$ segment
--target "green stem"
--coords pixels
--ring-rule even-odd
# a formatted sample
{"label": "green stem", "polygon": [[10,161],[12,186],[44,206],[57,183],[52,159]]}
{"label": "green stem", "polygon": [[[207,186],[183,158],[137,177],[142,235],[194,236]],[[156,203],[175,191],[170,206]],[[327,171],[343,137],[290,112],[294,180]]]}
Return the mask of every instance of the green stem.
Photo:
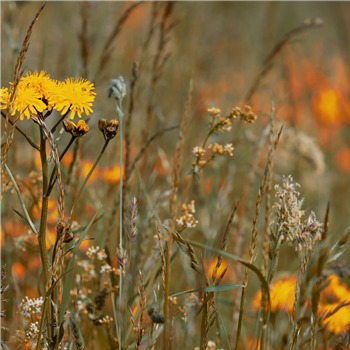
{"label": "green stem", "polygon": [[240,305],[239,317],[237,330],[236,339],[236,344],[235,349],[238,350],[239,348],[239,341],[241,330],[243,314],[244,305],[245,295],[245,288],[242,288],[242,291]]}
{"label": "green stem", "polygon": [[[43,268],[44,280],[44,288],[45,292],[47,292],[49,280],[49,263],[48,256],[46,248],[46,232],[48,212],[48,197],[44,196],[44,193],[46,193],[48,186],[48,168],[46,150],[46,142],[43,129],[40,126],[40,154],[42,166],[42,174],[43,180],[42,191],[43,195],[42,200],[42,206],[40,223],[39,234],[39,246],[41,259]],[[50,317],[50,307],[48,313],[48,321],[51,322]],[[44,318],[45,314],[43,313],[42,317]]]}
{"label": "green stem", "polygon": [[47,299],[51,297],[45,297],[45,299],[42,312],[42,316],[41,318],[39,332],[38,336],[38,340],[36,348],[36,350],[40,350],[41,348],[41,338],[43,329],[44,321],[45,317],[44,316],[46,312],[47,306]]}
{"label": "green stem", "polygon": [[[123,196],[122,192],[123,184],[122,170],[123,158],[123,120],[122,105],[122,101],[120,101],[120,123],[119,127],[120,149],[120,198],[119,202],[120,212],[120,216],[119,235],[120,235],[119,239],[119,243],[120,249],[122,249],[123,239],[122,235],[123,231]],[[120,266],[119,290],[119,305],[120,317],[121,315],[122,301],[122,276],[123,268],[124,267]],[[119,325],[119,350],[123,349],[122,348],[122,323],[120,320]],[[121,321],[123,318],[121,317]]]}
{"label": "green stem", "polygon": [[[56,167],[55,167],[52,172],[50,177],[49,186],[48,190],[45,196],[49,197],[51,193],[55,183],[56,183],[56,177],[57,171]],[[72,136],[69,142],[64,150],[60,156],[59,159],[61,161],[66,153],[73,143],[75,141],[76,137],[74,136]]]}
{"label": "green stem", "polygon": [[73,205],[71,211],[70,218],[68,224],[69,225],[73,222],[74,216],[76,211],[77,205],[80,199],[81,194],[84,188],[92,174],[100,160],[103,154],[107,147],[110,140],[105,140],[104,146],[103,147],[99,155],[89,172],[80,188],[78,193],[76,197]]}
{"label": "green stem", "polygon": [[51,129],[51,133],[54,133],[60,123],[63,121],[70,111],[70,109],[71,105],[68,110],[57,122]]}

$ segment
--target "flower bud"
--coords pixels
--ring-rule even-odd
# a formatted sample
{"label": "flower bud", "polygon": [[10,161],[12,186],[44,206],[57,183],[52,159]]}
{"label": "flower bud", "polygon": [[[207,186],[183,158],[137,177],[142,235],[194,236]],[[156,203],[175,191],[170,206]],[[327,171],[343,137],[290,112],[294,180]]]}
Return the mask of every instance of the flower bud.
{"label": "flower bud", "polygon": [[100,119],[98,123],[98,127],[100,131],[104,133],[105,129],[107,125],[107,123],[106,119]]}
{"label": "flower bud", "polygon": [[108,97],[109,97],[113,94],[115,99],[118,100],[122,100],[126,95],[126,84],[123,77],[121,76],[120,75],[118,79],[112,79],[111,82],[110,86],[108,88]]}
{"label": "flower bud", "polygon": [[112,139],[117,135],[119,127],[119,123],[117,119],[113,119],[108,122],[106,127],[105,130],[105,135],[108,140]]}

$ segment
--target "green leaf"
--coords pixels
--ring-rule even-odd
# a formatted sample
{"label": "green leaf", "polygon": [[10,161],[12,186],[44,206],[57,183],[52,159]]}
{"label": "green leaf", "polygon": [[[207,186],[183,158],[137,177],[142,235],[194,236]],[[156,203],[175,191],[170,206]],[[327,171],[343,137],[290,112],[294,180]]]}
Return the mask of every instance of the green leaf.
{"label": "green leaf", "polygon": [[[62,299],[60,311],[60,317],[59,324],[61,325],[67,308],[71,290],[73,282],[73,273],[68,275],[65,279],[64,283]],[[81,243],[84,239],[86,235],[93,223],[99,211],[98,211],[86,227],[74,249],[73,254],[70,260],[67,268],[67,272],[75,267],[74,266],[74,265],[76,253]]]}
{"label": "green leaf", "polygon": [[228,258],[239,262],[254,272],[260,280],[261,284],[262,293],[265,293],[267,298],[268,304],[268,312],[270,312],[270,294],[268,285],[264,277],[261,272],[257,267],[250,263],[234,255],[230,254],[226,252],[206,245],[198,242],[188,240],[188,243],[201,248],[208,249],[212,251],[220,254],[223,256]]}
{"label": "green leaf", "polygon": [[31,219],[26,208],[22,195],[14,178],[10,170],[6,164],[4,164],[4,167],[10,178],[12,182],[17,194],[19,199],[25,215],[26,221],[31,229],[38,238],[38,232]]}
{"label": "green leaf", "polygon": [[71,269],[67,271],[60,276],[52,285],[46,293],[45,296],[47,298],[51,295],[54,290],[55,287],[59,280],[68,273],[74,269]]}
{"label": "green leaf", "polygon": [[171,295],[170,297],[174,297],[180,295],[188,293],[194,293],[202,291],[203,292],[216,292],[229,290],[237,288],[244,288],[244,285],[218,285],[214,286],[206,286],[208,287],[194,289],[188,290]]}

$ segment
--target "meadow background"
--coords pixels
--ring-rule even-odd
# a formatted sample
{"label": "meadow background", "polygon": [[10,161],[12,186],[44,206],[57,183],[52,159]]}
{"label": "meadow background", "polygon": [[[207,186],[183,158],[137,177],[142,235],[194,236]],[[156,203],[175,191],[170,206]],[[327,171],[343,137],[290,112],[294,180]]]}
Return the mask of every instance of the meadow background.
{"label": "meadow background", "polygon": [[[96,96],[88,123],[90,131],[79,143],[78,158],[71,184],[66,188],[66,202],[71,202],[79,184],[90,169],[102,145],[97,123],[100,118],[115,119],[115,100],[106,96],[110,80],[122,75],[126,81],[129,94],[134,62],[139,62],[139,76],[135,85],[135,97],[130,136],[131,158],[136,156],[148,136],[161,127],[177,125],[181,122],[190,82],[193,78],[193,90],[184,145],[179,197],[184,193],[193,158],[193,147],[201,145],[208,131],[209,108],[219,108],[224,116],[237,106],[243,106],[266,58],[283,36],[309,19],[321,18],[324,23],[305,30],[287,42],[269,63],[270,70],[261,80],[249,103],[257,117],[255,124],[235,123],[230,132],[214,134],[212,142],[232,143],[234,147],[233,157],[218,158],[206,168],[190,189],[188,200],[195,200],[197,227],[185,231],[187,238],[218,247],[221,243],[216,233],[224,230],[233,207],[239,198],[243,204],[233,222],[228,241],[228,251],[249,261],[249,243],[256,198],[267,161],[268,125],[272,101],[275,107],[276,125],[284,128],[274,158],[273,186],[290,174],[299,185],[305,211],[314,210],[319,221],[323,222],[328,201],[330,205],[328,235],[338,238],[350,223],[350,24],[347,19],[350,3],[344,2],[174,2],[165,26],[170,26],[160,50],[159,45],[163,12],[168,3],[143,2],[136,6],[134,2],[61,2],[49,1],[34,27],[26,62],[27,71],[44,70],[54,79],[63,80],[67,77],[83,77],[95,84]],[[154,210],[164,223],[167,218],[176,146],[179,136],[179,128],[166,132],[154,140],[138,163],[142,182],[135,171],[131,176],[126,197],[127,204],[134,195],[138,200],[138,219],[137,268],[148,268],[148,259],[157,253],[158,242]],[[8,302],[3,324],[12,330],[26,327],[18,315],[20,301],[25,297],[38,298],[38,276],[41,262],[37,247],[26,226],[11,208],[20,208],[16,193],[9,187],[5,193],[1,208],[1,262],[7,266]],[[83,261],[89,248],[106,242],[107,236],[113,267],[119,265],[113,254],[118,244],[119,220],[117,216],[111,218],[119,192],[119,142],[113,140],[90,180],[82,198],[77,221],[84,228],[103,204],[101,217],[87,234],[95,240],[84,241],[79,249],[79,258]],[[1,2],[1,86],[8,87],[13,78],[13,68],[29,24],[42,2]],[[37,195],[40,165],[34,151],[20,135],[16,134],[7,158],[8,166],[27,190],[26,200],[34,221],[39,219],[39,210],[33,198]],[[193,286],[194,277],[178,256],[172,268],[170,283],[171,295]],[[277,279],[297,274],[300,267],[300,256],[286,244],[282,248]],[[258,279],[252,275],[246,293],[245,338],[252,337],[256,316],[252,301],[259,288]],[[222,307],[222,315],[231,334],[232,314],[240,294],[235,291],[221,292],[228,305]],[[47,249],[54,244],[57,215],[57,197],[55,192],[51,201],[48,231]],[[38,139],[38,131],[33,121],[25,119],[18,124],[27,133]],[[240,267],[232,261],[224,279],[225,285],[235,280]],[[349,283],[348,260],[346,252],[342,257],[342,282]],[[207,250],[201,258],[208,272],[213,255]],[[61,167],[65,177],[73,154],[71,149]],[[157,84],[152,85],[155,58],[159,55]],[[187,345],[188,350],[200,345],[194,336]],[[128,94],[124,101],[125,121],[128,116],[129,100]],[[110,38],[109,59],[102,58]],[[263,246],[263,234],[258,234],[257,249]],[[120,19],[129,8],[130,13],[120,26]],[[263,213],[258,223],[263,231],[264,219]],[[147,189],[153,208],[145,195],[143,185]],[[2,331],[2,339],[9,340],[10,335]],[[214,341],[216,336],[214,331],[208,338]],[[68,143],[68,135],[62,135],[62,140]],[[275,201],[273,189],[270,201]],[[152,290],[146,299],[152,300]],[[259,255],[256,265],[262,264]],[[194,325],[193,335],[199,331]],[[222,349],[227,346],[222,339]]]}

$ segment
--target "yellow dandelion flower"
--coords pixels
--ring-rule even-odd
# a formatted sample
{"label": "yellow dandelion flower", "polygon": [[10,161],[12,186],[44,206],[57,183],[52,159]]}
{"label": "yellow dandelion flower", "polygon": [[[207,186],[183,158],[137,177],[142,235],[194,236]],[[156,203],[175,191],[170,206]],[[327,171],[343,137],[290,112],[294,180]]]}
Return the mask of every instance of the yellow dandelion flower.
{"label": "yellow dandelion flower", "polygon": [[[270,286],[271,310],[271,312],[276,312],[282,309],[286,309],[288,313],[292,313],[293,309],[293,305],[295,300],[295,291],[297,278],[293,276],[285,279],[278,280]],[[261,303],[261,290],[255,296],[252,304],[254,309],[259,310]]]}
{"label": "yellow dandelion flower", "polygon": [[7,105],[9,100],[9,95],[8,88],[1,88],[0,97],[1,109],[7,109]]}
{"label": "yellow dandelion flower", "polygon": [[19,83],[19,89],[33,88],[39,94],[41,99],[49,104],[49,109],[53,108],[51,102],[50,104],[50,99],[54,96],[57,89],[57,82],[51,79],[49,74],[48,76],[44,70],[39,73],[35,69],[34,73],[28,72],[26,77],[22,78]]}
{"label": "yellow dandelion flower", "polygon": [[59,111],[62,115],[66,114],[69,110],[72,112],[70,116],[73,120],[76,112],[81,119],[81,114],[85,112],[86,116],[87,115],[94,111],[91,108],[93,102],[96,94],[92,91],[94,88],[93,84],[85,79],[71,78],[67,78],[65,82],[58,85],[57,90],[54,96],[50,99],[50,103],[55,104],[54,108]]}
{"label": "yellow dandelion flower", "polygon": [[22,121],[25,115],[29,120],[31,113],[36,115],[38,111],[41,112],[47,108],[46,104],[40,99],[40,94],[36,92],[34,88],[29,87],[25,89],[18,89],[14,105],[14,110],[12,114],[13,116],[17,110],[20,114],[20,118]]}

